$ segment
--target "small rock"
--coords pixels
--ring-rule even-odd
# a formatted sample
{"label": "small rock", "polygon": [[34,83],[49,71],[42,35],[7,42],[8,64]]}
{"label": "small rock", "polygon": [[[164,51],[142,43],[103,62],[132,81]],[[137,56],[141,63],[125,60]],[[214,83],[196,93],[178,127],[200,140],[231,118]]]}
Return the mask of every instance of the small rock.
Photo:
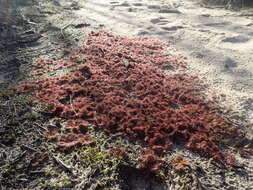
{"label": "small rock", "polygon": [[202,14],[199,16],[206,17],[210,17],[210,14]]}

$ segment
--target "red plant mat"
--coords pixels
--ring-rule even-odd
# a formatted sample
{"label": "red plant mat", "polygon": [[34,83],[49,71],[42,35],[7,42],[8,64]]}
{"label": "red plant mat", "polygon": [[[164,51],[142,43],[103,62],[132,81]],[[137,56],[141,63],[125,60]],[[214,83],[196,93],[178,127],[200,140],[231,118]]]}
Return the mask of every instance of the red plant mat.
{"label": "red plant mat", "polygon": [[[144,165],[156,162],[153,166],[153,171],[160,167],[162,161],[158,159],[159,154],[170,149],[174,143],[182,144],[189,149],[204,156],[212,158],[226,165],[234,165],[234,159],[220,150],[218,143],[229,138],[231,134],[238,134],[238,129],[230,124],[225,117],[220,114],[214,103],[206,100],[205,95],[201,92],[203,87],[198,79],[185,73],[166,75],[161,68],[166,67],[175,67],[186,66],[180,59],[166,56],[163,49],[166,44],[159,41],[147,38],[133,38],[116,36],[106,32],[91,32],[87,40],[87,44],[75,50],[70,57],[77,67],[64,76],[51,78],[46,78],[21,84],[16,88],[20,91],[33,93],[37,101],[48,103],[50,113],[68,120],[67,128],[74,128],[70,133],[70,137],[64,136],[59,144],[64,147],[64,138],[67,142],[66,147],[78,144],[88,144],[92,141],[84,133],[88,121],[111,135],[127,136],[129,139],[143,141],[149,149],[140,160]],[[62,65],[65,61],[54,61],[54,65]],[[44,66],[48,68],[47,64],[40,64],[42,71]],[[55,133],[48,135],[55,138]]]}
{"label": "red plant mat", "polygon": [[32,64],[36,69],[32,71],[31,75],[39,75],[53,71],[55,71],[61,69],[65,69],[75,65],[75,63],[70,61],[62,60],[55,61],[52,59],[42,59]]}

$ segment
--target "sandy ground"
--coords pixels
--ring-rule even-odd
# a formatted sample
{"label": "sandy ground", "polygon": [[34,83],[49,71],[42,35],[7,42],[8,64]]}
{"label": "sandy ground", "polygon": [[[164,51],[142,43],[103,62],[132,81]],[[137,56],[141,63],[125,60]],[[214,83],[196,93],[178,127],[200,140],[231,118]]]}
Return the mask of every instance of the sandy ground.
{"label": "sandy ground", "polygon": [[[29,70],[29,64],[38,58],[52,55],[56,58],[63,57],[63,54],[56,54],[54,50],[61,46],[76,46],[82,42],[82,37],[90,30],[106,29],[118,34],[134,36],[151,36],[173,43],[168,53],[185,55],[189,66],[188,72],[204,77],[210,86],[210,92],[222,94],[223,102],[228,107],[243,114],[249,123],[253,123],[253,51],[253,16],[242,16],[240,12],[218,9],[200,7],[198,3],[188,0],[152,1],[148,0],[136,1],[131,0],[123,1],[103,0],[67,1],[58,1],[54,0],[47,4],[39,1],[32,9],[28,3],[20,7],[20,11],[14,14],[25,16],[26,23],[19,27],[14,27],[21,21],[5,20],[1,34],[2,38],[8,36],[11,40],[15,39],[21,43],[9,43],[7,37],[6,44],[1,45],[0,85],[4,87],[10,81],[22,78],[22,74]],[[213,189],[232,189],[253,189],[253,161],[246,159],[239,160],[247,167],[243,175],[232,171],[223,172],[205,167],[209,162],[185,150],[178,151],[195,159],[195,165],[199,163],[203,168],[210,169],[209,174],[204,177],[206,188]],[[133,189],[167,189],[159,186],[148,187],[132,185]],[[24,38],[29,35],[33,37],[34,41],[27,43]],[[249,129],[248,135],[252,137],[253,132]],[[8,31],[13,31],[13,36],[8,35]],[[168,189],[180,189],[180,187],[172,187]],[[207,179],[210,175],[212,179]],[[131,183],[135,183],[134,178]]]}

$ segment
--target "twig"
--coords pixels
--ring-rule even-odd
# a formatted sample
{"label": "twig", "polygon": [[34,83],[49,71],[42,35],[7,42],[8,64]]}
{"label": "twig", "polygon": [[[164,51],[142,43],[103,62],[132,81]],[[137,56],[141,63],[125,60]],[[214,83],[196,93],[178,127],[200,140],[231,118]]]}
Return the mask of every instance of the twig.
{"label": "twig", "polygon": [[15,103],[13,101],[13,104],[15,116],[17,116],[17,111]]}
{"label": "twig", "polygon": [[39,151],[33,148],[23,144],[20,146],[28,150],[35,152],[39,152]]}
{"label": "twig", "polygon": [[40,174],[45,173],[45,171],[39,170],[37,171],[30,171],[30,174]]}
{"label": "twig", "polygon": [[20,15],[22,18],[24,22],[25,20],[28,24],[37,25],[39,24],[36,23],[29,20],[31,19],[28,19],[24,14],[23,15],[21,11]]}
{"label": "twig", "polygon": [[213,160],[213,158],[211,158],[208,160],[207,167],[208,168],[210,168],[211,164]]}
{"label": "twig", "polygon": [[0,146],[5,147],[3,148],[7,148],[7,146],[1,143],[0,142]]}
{"label": "twig", "polygon": [[47,129],[36,122],[34,124],[40,128],[46,131],[47,131]]}
{"label": "twig", "polygon": [[70,101],[71,107],[73,110],[75,114],[76,116],[77,114],[77,113],[74,108],[72,102],[72,95],[70,95]]}
{"label": "twig", "polygon": [[28,151],[24,151],[23,153],[13,160],[12,159],[11,164],[15,164],[16,163],[21,159],[24,157],[27,152]]}
{"label": "twig", "polygon": [[81,178],[83,179],[80,183],[75,186],[76,189],[84,189],[85,186],[90,183],[91,179],[91,176],[93,172],[91,167],[89,166],[85,172],[86,173],[82,174]]}
{"label": "twig", "polygon": [[71,173],[73,174],[73,172],[70,166],[67,165],[61,160],[57,157],[52,155],[52,156],[56,162],[66,170]]}

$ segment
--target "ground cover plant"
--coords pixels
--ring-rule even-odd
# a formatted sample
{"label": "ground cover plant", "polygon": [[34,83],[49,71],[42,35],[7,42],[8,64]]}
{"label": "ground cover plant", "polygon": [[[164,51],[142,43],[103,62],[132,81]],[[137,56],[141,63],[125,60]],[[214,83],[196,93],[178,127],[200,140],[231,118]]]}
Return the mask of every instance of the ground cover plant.
{"label": "ground cover plant", "polygon": [[[225,167],[237,165],[234,157],[222,150],[222,144],[235,137],[243,135],[241,131],[229,121],[229,118],[222,114],[217,104],[207,99],[203,91],[204,86],[198,78],[184,73],[166,74],[164,70],[174,68],[187,67],[182,58],[177,58],[167,55],[164,48],[167,44],[158,40],[142,37],[121,37],[104,31],[90,33],[84,46],[69,51],[69,60],[61,60],[43,59],[33,64],[35,69],[32,75],[36,76],[32,81],[24,82],[15,88],[20,92],[30,93],[35,97],[31,100],[35,103],[40,102],[46,103],[50,115],[66,119],[65,134],[59,128],[49,128],[45,134],[48,138],[56,140],[60,147],[70,148],[77,145],[90,145],[95,143],[87,132],[90,125],[96,129],[101,130],[112,136],[122,136],[131,141],[138,141],[144,145],[143,151],[140,155],[139,161],[141,166],[155,172],[162,168],[164,162],[160,157],[173,148],[173,144],[180,144],[193,151],[208,158],[212,158]],[[52,75],[52,77],[39,77],[48,72],[53,72],[60,69],[69,69],[66,75]],[[121,157],[125,157],[125,153],[118,149],[111,151]],[[181,159],[177,159],[182,163],[178,168],[185,164]]]}

